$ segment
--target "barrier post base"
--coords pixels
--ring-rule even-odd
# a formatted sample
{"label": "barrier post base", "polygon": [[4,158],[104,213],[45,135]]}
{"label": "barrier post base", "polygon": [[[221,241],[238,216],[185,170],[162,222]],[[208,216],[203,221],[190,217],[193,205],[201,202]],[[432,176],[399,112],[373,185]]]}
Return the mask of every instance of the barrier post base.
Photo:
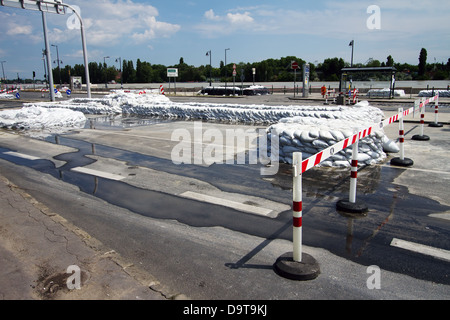
{"label": "barrier post base", "polygon": [[348,200],[339,200],[336,205],[337,210],[349,213],[355,213],[360,214],[367,213],[368,211],[368,206],[363,202],[356,200],[356,202],[355,203],[351,202]]}
{"label": "barrier post base", "polygon": [[431,123],[430,122],[429,127],[443,127],[443,124],[439,123]]}
{"label": "barrier post base", "polygon": [[430,139],[430,137],[426,135],[414,135],[413,137],[412,135],[412,140],[423,141],[429,141]]}
{"label": "barrier post base", "polygon": [[276,273],[281,276],[288,279],[293,280],[303,281],[312,280],[318,277],[320,273],[320,267],[318,263],[311,255],[302,252],[302,261],[298,262],[294,261],[293,256],[293,252],[288,252],[279,257],[276,261],[273,266]]}
{"label": "barrier post base", "polygon": [[406,158],[402,159],[398,157],[391,159],[390,164],[396,166],[400,166],[405,167],[412,166],[414,163],[412,159]]}

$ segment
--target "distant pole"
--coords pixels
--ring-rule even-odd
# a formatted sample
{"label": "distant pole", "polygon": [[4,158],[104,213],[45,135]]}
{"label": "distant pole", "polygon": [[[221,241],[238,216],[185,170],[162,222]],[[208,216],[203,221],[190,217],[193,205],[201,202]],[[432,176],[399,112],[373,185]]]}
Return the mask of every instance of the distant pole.
{"label": "distant pole", "polygon": [[225,91],[226,93],[227,83],[227,50],[230,50],[230,48],[226,48],[228,49],[225,49]]}
{"label": "distant pole", "polygon": [[6,81],[5,73],[4,69],[4,65],[2,65],[8,61],[2,61],[0,62],[2,66],[3,80]]}
{"label": "distant pole", "polygon": [[57,61],[58,69],[59,77],[60,87],[62,87],[61,71],[60,64],[59,53],[58,46],[53,44],[50,46],[52,46],[56,47],[57,55]]}
{"label": "distant pole", "polygon": [[119,66],[121,81],[121,89],[123,89],[123,84],[122,69],[122,61],[121,57],[120,57],[116,59],[116,62],[119,62]]}
{"label": "distant pole", "polygon": [[207,52],[206,55],[207,56],[211,57],[210,58],[210,88],[212,85],[212,54],[211,50]]}
{"label": "distant pole", "polygon": [[352,40],[349,45],[350,46],[352,47],[351,63],[351,67],[353,67],[353,63],[354,51],[354,40]]}
{"label": "distant pole", "polygon": [[105,58],[104,56],[104,60],[105,76],[105,88],[107,88],[107,74],[106,59],[111,57],[107,56]]}

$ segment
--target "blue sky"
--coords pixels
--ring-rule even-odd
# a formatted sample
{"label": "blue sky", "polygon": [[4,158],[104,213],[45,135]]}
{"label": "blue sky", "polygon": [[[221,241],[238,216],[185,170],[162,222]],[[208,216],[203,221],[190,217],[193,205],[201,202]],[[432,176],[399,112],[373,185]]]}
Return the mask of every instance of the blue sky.
{"label": "blue sky", "polygon": [[[428,62],[446,62],[450,57],[450,1],[434,0],[377,0],[363,1],[317,0],[313,1],[283,0],[238,1],[196,0],[157,0],[153,1],[133,0],[65,0],[66,3],[80,7],[86,30],[89,61],[102,62],[104,57],[110,56],[106,63],[118,65],[116,58],[136,61],[137,57],[153,64],[175,65],[182,56],[187,64],[196,66],[210,64],[206,52],[212,50],[212,63],[216,68],[225,58],[225,49],[230,48],[227,52],[227,63],[255,62],[270,58],[277,58],[293,55],[315,64],[322,62],[325,58],[340,57],[349,62],[351,58],[350,40],[355,39],[354,63],[364,63],[371,58],[383,61],[391,54],[395,61],[417,64],[420,50],[423,46],[428,52]],[[43,72],[42,51],[44,44],[41,14],[37,12],[0,6],[0,61],[5,61],[4,66],[8,78],[16,78],[18,72],[21,78],[30,78],[33,69],[41,79]],[[58,46],[60,58],[64,65],[83,64],[79,29],[69,29],[67,24],[73,14],[69,13],[65,15],[47,14],[50,43]],[[376,5],[380,10],[378,17],[374,11],[367,11],[370,5]],[[378,21],[379,29],[368,28],[368,20],[373,24]],[[52,59],[56,61],[56,48],[52,47]]]}

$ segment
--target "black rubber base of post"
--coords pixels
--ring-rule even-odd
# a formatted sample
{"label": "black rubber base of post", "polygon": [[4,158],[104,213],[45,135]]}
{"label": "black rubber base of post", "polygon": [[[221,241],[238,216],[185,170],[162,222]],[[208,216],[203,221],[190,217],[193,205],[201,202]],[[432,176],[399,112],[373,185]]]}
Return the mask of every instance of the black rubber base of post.
{"label": "black rubber base of post", "polygon": [[443,127],[443,124],[439,123],[431,123],[430,122],[429,127]]}
{"label": "black rubber base of post", "polygon": [[412,160],[408,158],[404,158],[403,160],[398,157],[391,159],[390,164],[396,166],[408,167],[413,165],[414,164],[413,160]]}
{"label": "black rubber base of post", "polygon": [[422,141],[426,141],[430,140],[430,137],[426,135],[414,135],[413,137],[412,135],[412,140]]}
{"label": "black rubber base of post", "polygon": [[348,213],[352,213],[363,214],[368,212],[368,206],[363,202],[356,200],[355,204],[347,200],[339,200],[336,205],[336,210]]}
{"label": "black rubber base of post", "polygon": [[318,277],[320,273],[320,267],[318,263],[311,255],[302,252],[302,261],[298,262],[294,261],[292,252],[288,252],[281,256],[277,259],[273,266],[275,272],[279,275],[285,278],[292,280],[303,281],[312,280]]}

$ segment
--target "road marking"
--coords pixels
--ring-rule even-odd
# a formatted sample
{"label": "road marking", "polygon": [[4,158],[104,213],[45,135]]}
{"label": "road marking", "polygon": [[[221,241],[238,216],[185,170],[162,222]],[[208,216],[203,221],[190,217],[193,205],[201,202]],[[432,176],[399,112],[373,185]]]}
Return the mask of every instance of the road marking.
{"label": "road marking", "polygon": [[180,196],[191,199],[195,200],[223,206],[250,213],[267,216],[273,211],[270,209],[263,208],[229,200],[207,195],[189,191],[180,194]]}
{"label": "road marking", "polygon": [[450,251],[442,249],[415,243],[395,238],[391,242],[391,246],[392,246],[427,255],[450,262]]}
{"label": "road marking", "polygon": [[439,213],[437,214],[430,214],[427,216],[440,219],[450,220],[450,213]]}
{"label": "road marking", "polygon": [[436,170],[430,169],[410,168],[412,167],[405,168],[407,167],[399,167],[391,165],[385,164],[383,164],[379,166],[385,167],[406,170],[418,171],[420,172],[433,173],[443,175],[449,175],[450,173],[450,172]]}
{"label": "road marking", "polygon": [[4,154],[8,155],[25,159],[30,160],[37,160],[41,159],[41,158],[21,153],[15,152],[9,151],[11,152],[4,152]]}
{"label": "road marking", "polygon": [[113,180],[119,181],[125,178],[124,176],[114,174],[97,170],[87,168],[83,167],[74,167],[76,168],[72,168],[71,171],[82,173],[99,177],[108,179]]}

